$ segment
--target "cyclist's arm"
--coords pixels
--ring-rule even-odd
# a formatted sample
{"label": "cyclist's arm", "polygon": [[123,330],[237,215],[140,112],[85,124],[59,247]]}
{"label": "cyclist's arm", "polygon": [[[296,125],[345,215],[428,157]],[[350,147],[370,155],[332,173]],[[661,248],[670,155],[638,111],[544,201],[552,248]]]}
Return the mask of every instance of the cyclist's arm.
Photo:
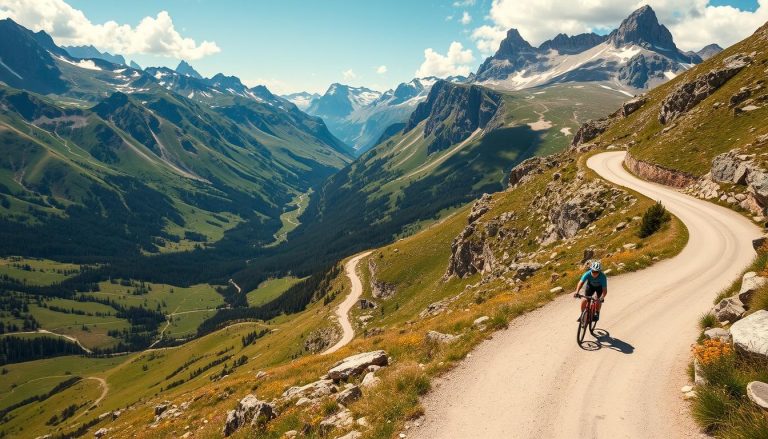
{"label": "cyclist's arm", "polygon": [[583,279],[578,282],[578,284],[574,293],[574,295],[578,294],[581,290],[582,287],[584,283]]}
{"label": "cyclist's arm", "polygon": [[607,280],[607,276],[604,280],[603,288],[603,292],[601,298],[601,299],[605,299],[608,293]]}

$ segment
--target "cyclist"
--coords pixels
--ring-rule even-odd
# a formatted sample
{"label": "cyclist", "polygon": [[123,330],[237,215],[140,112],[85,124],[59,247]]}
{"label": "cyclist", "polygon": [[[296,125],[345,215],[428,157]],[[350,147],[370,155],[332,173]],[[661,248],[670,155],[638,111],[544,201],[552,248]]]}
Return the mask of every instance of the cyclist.
{"label": "cyclist", "polygon": [[[583,286],[586,284],[584,296],[592,296],[593,294],[597,294],[597,308],[594,317],[595,321],[599,320],[599,313],[603,302],[607,294],[607,277],[602,271],[601,261],[596,260],[591,262],[589,270],[584,273],[581,277],[575,292],[574,297],[577,297]],[[582,303],[582,311],[586,305],[586,299]]]}

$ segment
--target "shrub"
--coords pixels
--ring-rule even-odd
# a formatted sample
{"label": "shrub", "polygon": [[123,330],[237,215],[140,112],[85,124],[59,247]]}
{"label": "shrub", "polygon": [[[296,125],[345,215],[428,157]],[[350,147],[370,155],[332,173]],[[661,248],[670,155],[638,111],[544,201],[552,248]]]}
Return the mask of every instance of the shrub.
{"label": "shrub", "polygon": [[722,389],[706,386],[697,389],[697,395],[692,408],[692,412],[695,420],[709,433],[713,432],[725,426],[728,419],[729,415],[737,403]]}
{"label": "shrub", "polygon": [[700,317],[699,322],[699,326],[701,330],[705,330],[709,328],[713,328],[719,326],[717,319],[712,313],[705,313]]}
{"label": "shrub", "polygon": [[725,439],[768,439],[768,417],[758,409],[746,403],[741,405],[731,417],[728,422],[728,427],[724,429],[719,436]]}
{"label": "shrub", "polygon": [[641,238],[647,237],[658,231],[664,223],[670,221],[671,217],[664,207],[661,202],[657,202],[652,206],[647,209],[643,216],[638,236]]}

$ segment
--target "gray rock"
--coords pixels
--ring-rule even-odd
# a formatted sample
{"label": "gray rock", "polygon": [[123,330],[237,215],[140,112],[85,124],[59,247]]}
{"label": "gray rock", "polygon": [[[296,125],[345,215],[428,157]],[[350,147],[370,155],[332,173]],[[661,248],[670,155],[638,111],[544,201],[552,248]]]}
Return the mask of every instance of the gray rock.
{"label": "gray rock", "polygon": [[748,272],[743,275],[741,286],[738,295],[741,302],[745,304],[748,304],[753,294],[760,288],[768,283],[768,278],[759,276],[754,272]]}
{"label": "gray rock", "polygon": [[731,322],[739,319],[746,311],[742,303],[737,296],[733,296],[721,300],[712,310],[712,315],[713,313],[719,322],[727,321]]}
{"label": "gray rock", "polygon": [[362,438],[362,433],[358,432],[360,431],[353,430],[348,433],[344,435],[337,438],[338,439],[358,439]]}
{"label": "gray rock", "polygon": [[474,320],[472,326],[474,327],[478,327],[484,325],[490,320],[490,316],[482,316]]}
{"label": "gray rock", "polygon": [[730,331],[733,339],[734,347],[741,352],[758,356],[768,359],[768,311],[764,310],[760,310],[736,322],[731,326]]}
{"label": "gray rock", "polygon": [[319,425],[319,429],[322,434],[327,434],[336,428],[344,428],[352,426],[354,423],[354,419],[350,410],[344,408],[338,412],[323,419]]}
{"label": "gray rock", "polygon": [[272,404],[259,400],[254,395],[249,394],[240,401],[234,410],[229,411],[222,432],[224,436],[228,436],[235,432],[240,427],[249,423],[253,426],[257,426],[277,417]]}
{"label": "gray rock", "polygon": [[394,296],[396,289],[394,284],[378,280],[376,275],[377,267],[374,258],[369,258],[368,262],[370,277],[371,294],[374,298],[381,299],[386,299]]}
{"label": "gray rock", "polygon": [[353,386],[346,389],[339,393],[336,398],[336,402],[343,405],[346,405],[357,400],[362,396],[362,392],[358,386],[353,385]]}
{"label": "gray rock", "polygon": [[768,236],[765,235],[761,237],[753,240],[752,243],[753,248],[756,250],[760,249],[766,242],[768,240]]}
{"label": "gray rock", "polygon": [[304,341],[304,350],[311,353],[317,353],[323,351],[334,344],[336,340],[340,339],[340,334],[337,325],[333,325],[327,327],[319,328],[311,332]]}
{"label": "gray rock", "polygon": [[301,397],[296,401],[295,406],[300,407],[310,405],[314,402],[312,400],[306,397]]}
{"label": "gray rock", "polygon": [[564,292],[564,288],[561,286],[560,286],[550,289],[550,293],[555,294],[559,294]]}
{"label": "gray rock", "polygon": [[299,432],[295,430],[288,430],[290,431],[286,431],[283,436],[286,439],[293,439],[297,437],[298,437]]}
{"label": "gray rock", "polygon": [[694,359],[694,384],[697,385],[705,385],[707,382],[705,378],[704,379],[703,369],[701,365],[697,359]]}
{"label": "gray rock", "polygon": [[746,386],[747,394],[748,398],[759,407],[764,410],[768,410],[768,384],[763,382],[757,381],[752,381]]}
{"label": "gray rock", "polygon": [[601,118],[603,119],[590,120],[583,124],[576,133],[571,143],[571,147],[575,148],[596,138],[610,127],[615,120],[614,118]]}
{"label": "gray rock", "polygon": [[160,415],[164,412],[171,406],[171,402],[169,401],[164,401],[164,402],[155,406],[154,411],[155,416],[159,416]]}
{"label": "gray rock", "polygon": [[514,167],[510,172],[508,185],[511,187],[516,185],[519,183],[524,183],[529,180],[532,176],[540,174],[558,165],[558,161],[552,156],[547,156],[543,157],[532,157],[523,161]]}
{"label": "gray rock", "polygon": [[659,121],[663,124],[668,123],[686,113],[700,102],[711,95],[731,78],[743,69],[752,59],[746,55],[738,54],[728,58],[723,61],[724,66],[699,75],[694,80],[681,84],[662,101],[661,109],[659,115]]}
{"label": "gray rock", "polygon": [[330,395],[337,392],[337,388],[332,379],[323,379],[301,386],[295,386],[291,387],[284,392],[282,396],[286,399],[289,399],[297,397],[307,397],[313,399]]}
{"label": "gray rock", "polygon": [[636,111],[644,105],[648,101],[644,96],[640,96],[630,100],[623,103],[621,109],[621,116],[625,118]]}
{"label": "gray rock", "polygon": [[94,433],[94,437],[97,438],[101,438],[106,435],[109,431],[109,429],[105,428],[100,428]]}
{"label": "gray rock", "polygon": [[426,341],[444,344],[450,344],[456,342],[459,338],[458,336],[454,335],[441,333],[436,331],[431,330],[426,333]]}
{"label": "gray rock", "polygon": [[380,378],[375,376],[374,372],[368,372],[364,377],[362,381],[361,382],[361,386],[365,388],[371,388],[376,386],[381,383],[381,379]]}
{"label": "gray rock", "polygon": [[730,333],[726,330],[722,328],[712,328],[704,331],[704,336],[709,339],[714,339],[722,341],[730,344],[731,338]]}
{"label": "gray rock", "polygon": [[256,374],[255,378],[258,379],[256,380],[265,378],[269,375],[267,373],[263,371],[260,371]]}
{"label": "gray rock", "polygon": [[329,370],[328,374],[329,378],[335,381],[344,380],[354,375],[360,375],[369,365],[386,366],[388,363],[388,357],[386,352],[381,350],[358,354],[348,357],[337,363]]}

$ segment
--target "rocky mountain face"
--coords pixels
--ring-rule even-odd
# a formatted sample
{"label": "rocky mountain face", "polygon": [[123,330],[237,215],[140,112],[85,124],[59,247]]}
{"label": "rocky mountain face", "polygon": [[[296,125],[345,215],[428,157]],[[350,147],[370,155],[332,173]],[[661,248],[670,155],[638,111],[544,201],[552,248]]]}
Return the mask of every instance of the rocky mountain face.
{"label": "rocky mountain face", "polygon": [[49,50],[37,40],[40,36],[8,19],[0,20],[0,74],[0,80],[12,87],[23,88],[42,93],[55,93],[64,91],[68,86],[62,77],[62,73]]}
{"label": "rocky mountain face", "polygon": [[116,54],[111,54],[107,52],[101,52],[92,45],[84,45],[82,46],[63,46],[62,48],[71,56],[75,58],[85,59],[90,58],[101,59],[119,65],[128,65],[125,59],[122,55]]}
{"label": "rocky mountain face", "polygon": [[183,60],[178,64],[175,70],[179,74],[191,77],[198,79],[202,79],[203,78],[190,64]]}
{"label": "rocky mountain face", "polygon": [[283,95],[282,97],[295,105],[303,111],[306,111],[315,99],[316,99],[322,96],[318,93],[300,92]]}
{"label": "rocky mountain face", "polygon": [[706,60],[716,55],[724,50],[724,49],[717,44],[710,44],[699,50],[700,51],[695,52],[702,60]]}
{"label": "rocky mountain face", "polygon": [[405,133],[412,130],[422,121],[426,121],[424,128],[424,137],[433,137],[427,148],[428,154],[442,150],[467,138],[478,129],[486,129],[491,130],[499,125],[500,121],[494,119],[503,103],[501,95],[479,86],[460,86],[441,80],[432,87],[426,100],[418,105],[410,117],[404,129]]}
{"label": "rocky mountain face", "polygon": [[[334,134],[355,148],[360,154],[377,144],[391,125],[405,123],[418,104],[426,98],[437,78],[417,78],[405,83],[401,83],[395,88],[381,93],[362,88],[356,88],[334,83],[323,96],[312,99],[306,109],[308,113],[322,118]],[[306,103],[307,95],[299,95],[290,100]],[[447,80],[454,82],[461,82],[466,78],[454,77]]]}
{"label": "rocky mountain face", "polygon": [[543,43],[539,46],[539,50],[544,51],[554,50],[561,54],[575,54],[580,53],[606,41],[608,37],[603,35],[598,35],[594,33],[587,33],[570,36],[562,33],[557,35],[554,39],[548,40]]}
{"label": "rocky mountain face", "polygon": [[607,36],[584,34],[569,37],[562,33],[536,47],[531,46],[515,29],[510,29],[496,54],[486,59],[477,71],[475,81],[496,88],[515,90],[563,82],[599,82],[611,87],[617,87],[630,96],[638,91],[649,89],[668,80],[693,65],[701,62],[702,58],[696,53],[688,52],[684,53],[678,49],[669,30],[659,22],[651,6],[644,6],[634,12],[621,23],[619,27]]}

